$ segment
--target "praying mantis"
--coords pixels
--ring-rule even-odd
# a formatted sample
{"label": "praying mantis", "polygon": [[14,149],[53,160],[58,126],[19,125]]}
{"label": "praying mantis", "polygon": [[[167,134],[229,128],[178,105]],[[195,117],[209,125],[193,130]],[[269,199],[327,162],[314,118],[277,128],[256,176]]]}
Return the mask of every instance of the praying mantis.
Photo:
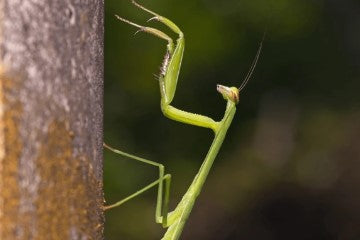
{"label": "praying mantis", "polygon": [[227,132],[230,126],[236,111],[236,106],[239,101],[239,93],[246,85],[251,77],[257,63],[261,50],[263,41],[261,41],[258,50],[248,73],[240,87],[229,87],[217,84],[217,90],[226,101],[226,107],[224,115],[220,121],[216,121],[209,117],[181,110],[171,105],[175,95],[177,83],[183,56],[185,44],[184,35],[178,26],[170,20],[146,8],[135,1],[131,0],[132,4],[153,16],[148,21],[155,20],[163,24],[179,36],[174,44],[173,39],[163,32],[154,28],[140,25],[123,18],[116,15],[119,20],[137,28],[139,32],[146,32],[166,41],[166,53],[160,69],[159,82],[161,97],[160,103],[163,114],[170,119],[183,123],[211,129],[214,133],[214,139],[202,164],[199,170],[188,189],[174,210],[170,212],[168,211],[170,191],[171,175],[166,173],[163,165],[116,149],[104,143],[104,147],[117,154],[157,167],[159,170],[159,178],[153,182],[129,196],[113,204],[104,207],[105,211],[121,205],[153,187],[158,186],[156,207],[155,214],[155,221],[167,229],[161,240],[179,240],[185,224],[200,193],[215,159],[225,138]]}

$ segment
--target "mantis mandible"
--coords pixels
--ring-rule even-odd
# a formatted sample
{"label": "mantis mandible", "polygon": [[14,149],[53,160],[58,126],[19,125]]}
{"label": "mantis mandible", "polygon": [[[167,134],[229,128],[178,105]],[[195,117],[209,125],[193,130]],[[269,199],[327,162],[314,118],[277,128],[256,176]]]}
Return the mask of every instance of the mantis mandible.
{"label": "mantis mandible", "polygon": [[229,87],[221,85],[217,85],[217,90],[227,102],[225,112],[222,120],[216,121],[209,117],[181,110],[174,107],[171,104],[175,94],[179,74],[185,45],[184,35],[177,25],[170,20],[144,7],[133,0],[130,1],[137,7],[153,16],[150,20],[157,20],[169,28],[178,35],[176,43],[165,33],[157,29],[139,25],[116,15],[119,20],[138,28],[138,32],[145,32],[167,41],[167,50],[161,68],[159,79],[161,98],[161,109],[164,115],[170,119],[184,123],[201,127],[209,128],[214,132],[215,136],[208,152],[199,170],[188,189],[176,207],[172,212],[168,212],[169,197],[171,177],[171,174],[165,174],[165,170],[163,165],[137,156],[126,153],[109,146],[104,143],[104,147],[116,153],[129,158],[155,166],[159,169],[159,178],[155,181],[126,198],[111,205],[105,207],[105,210],[119,206],[158,184],[157,201],[155,215],[155,221],[168,229],[162,239],[165,240],[176,240],[180,238],[182,231],[197,198],[200,193],[205,181],[222,144],[233,119],[236,109],[236,105],[239,101],[239,93],[245,86],[253,73],[261,51],[263,41],[261,41],[259,48],[248,73],[240,87]]}

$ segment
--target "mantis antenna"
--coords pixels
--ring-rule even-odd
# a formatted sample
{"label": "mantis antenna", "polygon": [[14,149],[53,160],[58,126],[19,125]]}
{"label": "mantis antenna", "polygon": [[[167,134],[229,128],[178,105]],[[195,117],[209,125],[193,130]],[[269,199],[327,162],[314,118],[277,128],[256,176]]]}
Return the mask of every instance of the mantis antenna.
{"label": "mantis antenna", "polygon": [[245,78],[241,84],[239,88],[239,92],[241,92],[247,84],[253,73],[258,61],[262,48],[263,42],[265,38],[266,32],[264,32],[262,39],[259,46],[255,57],[247,74]]}
{"label": "mantis antenna", "polygon": [[239,100],[239,93],[245,86],[249,80],[257,64],[262,47],[263,39],[261,42],[254,60],[245,79],[239,87],[229,87],[221,85],[217,85],[217,90],[226,101],[226,107],[224,115],[220,121],[216,121],[209,117],[175,108],[171,104],[175,94],[179,74],[185,45],[184,35],[178,26],[170,20],[144,7],[133,0],[130,0],[134,5],[153,16],[149,20],[157,20],[166,26],[178,35],[176,43],[166,34],[157,29],[137,24],[116,15],[119,20],[137,28],[139,32],[146,32],[167,41],[167,50],[161,67],[161,71],[159,77],[159,84],[161,96],[160,106],[163,114],[170,119],[195,126],[209,128],[213,131],[215,136],[206,156],[197,174],[181,200],[173,211],[168,212],[169,197],[171,178],[171,174],[165,174],[165,170],[163,165],[137,156],[126,153],[104,144],[104,147],[117,154],[155,166],[159,169],[159,178],[155,181],[126,198],[103,208],[107,210],[121,205],[145,191],[157,185],[158,187],[157,201],[155,215],[155,221],[167,229],[161,240],[175,240],[179,239],[197,198],[201,191],[210,170],[224,140],[227,132],[230,126],[236,111],[236,105]]}

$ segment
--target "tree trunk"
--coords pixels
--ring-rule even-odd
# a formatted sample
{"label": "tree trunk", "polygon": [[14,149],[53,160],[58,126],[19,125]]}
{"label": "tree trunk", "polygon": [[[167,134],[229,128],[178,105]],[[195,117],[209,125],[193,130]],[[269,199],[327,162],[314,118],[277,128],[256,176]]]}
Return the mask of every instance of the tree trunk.
{"label": "tree trunk", "polygon": [[77,0],[41,0],[0,0],[0,68],[1,72],[0,91],[0,240],[102,239],[103,224],[102,159],[102,129],[103,67],[103,1]]}

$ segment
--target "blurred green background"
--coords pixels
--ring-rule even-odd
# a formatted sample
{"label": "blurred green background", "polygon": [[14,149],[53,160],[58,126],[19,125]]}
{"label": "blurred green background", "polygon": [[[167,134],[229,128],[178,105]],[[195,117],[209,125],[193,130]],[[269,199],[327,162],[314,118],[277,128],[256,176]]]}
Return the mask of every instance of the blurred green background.
{"label": "blurred green background", "polygon": [[[142,4],[174,21],[184,32],[186,40],[185,52],[177,90],[173,104],[181,109],[210,116],[218,120],[222,117],[226,103],[216,91],[216,84],[239,85],[247,73],[265,29],[267,33],[260,59],[253,77],[241,95],[236,116],[203,190],[185,227],[182,239],[228,240],[235,239],[287,240],[322,239],[352,240],[360,239],[360,16],[360,0],[222,0],[143,0]],[[176,38],[168,29],[156,22],[145,23],[151,16],[135,7],[127,0],[106,0],[105,55],[105,142],[115,147],[164,164],[173,177],[171,204],[174,208],[194,177],[212,141],[212,134],[210,130],[182,124],[165,118],[160,111],[160,96],[156,77],[164,55],[166,42],[144,33],[134,34],[135,28],[116,20],[114,13],[138,23],[156,27]],[[105,236],[107,240],[143,240],[160,239],[164,231],[154,220],[156,196],[154,189],[122,206],[106,213]],[[104,174],[105,196],[108,203],[121,199],[156,179],[158,172],[156,168],[120,157],[105,150]]]}

